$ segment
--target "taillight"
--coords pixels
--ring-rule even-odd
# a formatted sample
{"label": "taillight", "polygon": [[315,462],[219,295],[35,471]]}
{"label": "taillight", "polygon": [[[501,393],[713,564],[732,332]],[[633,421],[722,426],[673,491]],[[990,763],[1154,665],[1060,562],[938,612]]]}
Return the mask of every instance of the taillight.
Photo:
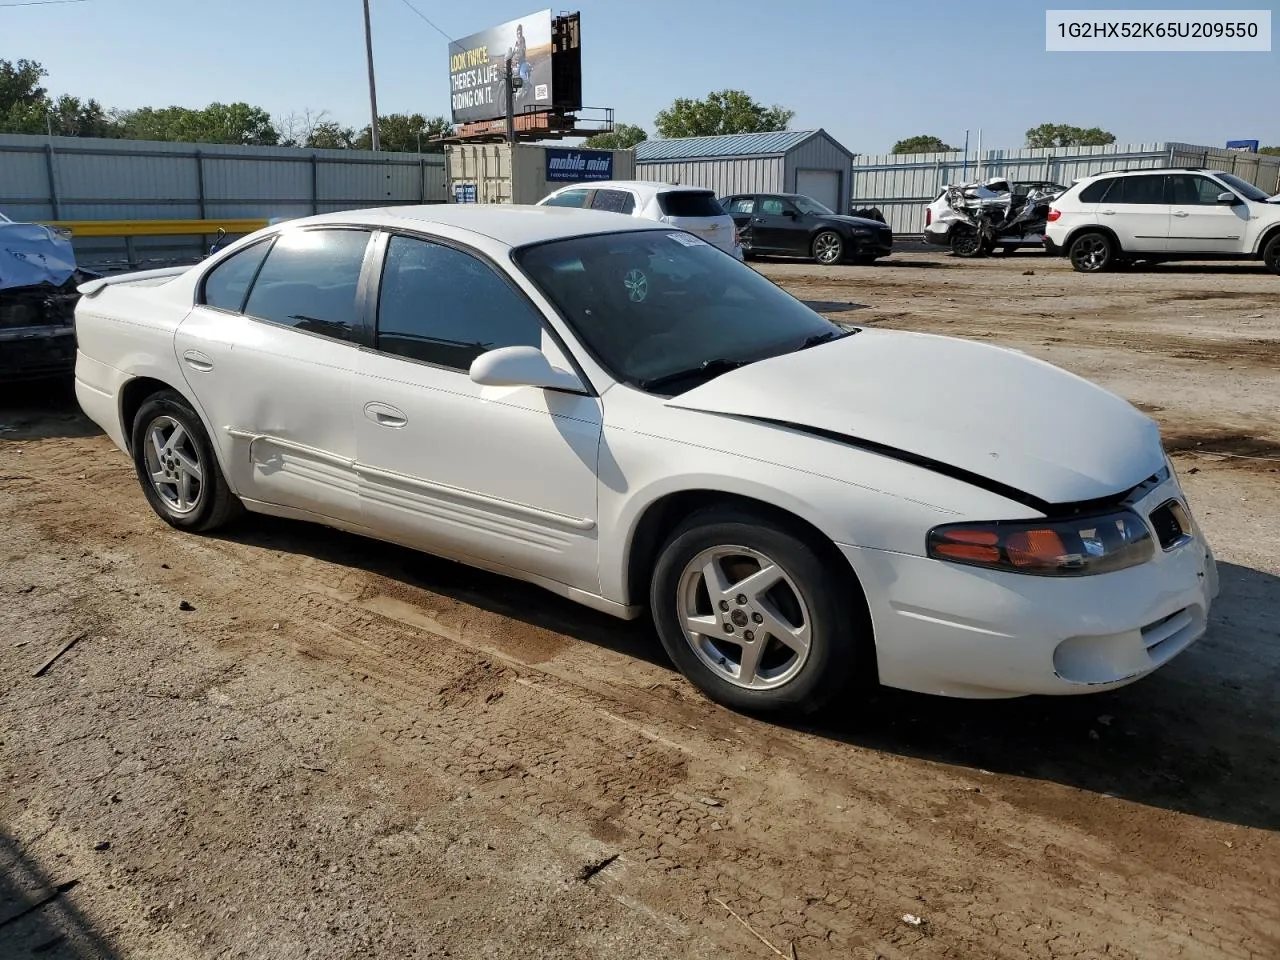
{"label": "taillight", "polygon": [[1050,223],[1056,221],[1061,217],[1061,211],[1051,207],[1048,212],[1047,219]]}
{"label": "taillight", "polygon": [[927,207],[926,210],[925,226],[928,227],[932,222],[932,209]]}

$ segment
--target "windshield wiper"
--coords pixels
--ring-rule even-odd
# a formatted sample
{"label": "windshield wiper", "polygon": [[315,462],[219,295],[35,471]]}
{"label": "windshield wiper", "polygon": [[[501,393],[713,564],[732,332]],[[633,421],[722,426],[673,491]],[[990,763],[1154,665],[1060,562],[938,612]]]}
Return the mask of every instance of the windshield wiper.
{"label": "windshield wiper", "polygon": [[858,332],[855,328],[854,329],[842,330],[830,331],[808,337],[802,341],[798,349],[802,350],[835,340],[843,338]]}
{"label": "windshield wiper", "polygon": [[696,367],[686,369],[641,381],[639,385],[646,390],[653,390],[682,380],[700,376],[707,376],[714,377],[746,365],[752,361],[738,359],[715,358],[704,361]]}

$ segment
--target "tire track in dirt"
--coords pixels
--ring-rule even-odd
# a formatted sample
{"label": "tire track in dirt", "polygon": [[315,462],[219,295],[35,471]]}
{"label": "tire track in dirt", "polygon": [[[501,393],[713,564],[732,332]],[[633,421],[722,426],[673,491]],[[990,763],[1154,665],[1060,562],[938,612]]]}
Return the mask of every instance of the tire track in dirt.
{"label": "tire track in dirt", "polygon": [[[1109,955],[1136,957],[1155,936],[1193,956],[1229,935],[1219,920],[1188,921],[1176,936],[1161,919],[1173,909],[1112,868],[1107,845],[1039,823],[1021,825],[1022,840],[1001,834],[1012,825],[1007,804],[967,790],[966,780],[859,750],[826,747],[807,736],[736,717],[681,694],[668,700],[618,677],[618,658],[563,638],[558,656],[539,643],[526,663],[520,642],[506,647],[509,621],[418,590],[389,591],[387,578],[307,556],[224,540],[181,537],[151,517],[136,490],[107,504],[91,484],[61,502],[72,514],[45,525],[50,540],[116,550],[132,531],[158,555],[186,555],[181,567],[218,572],[197,584],[201,606],[238,611],[188,626],[256,662],[287,657],[299,672],[322,671],[380,705],[377,735],[399,752],[406,766],[421,762],[485,795],[537,829],[580,831],[623,851],[621,861],[596,882],[627,886],[658,911],[719,896],[778,941],[794,940],[813,956],[875,950],[890,957],[926,948],[931,956],[1091,956],[1094,925],[1131,930]],[[81,469],[91,448],[68,454],[52,445],[40,469],[54,477]],[[898,917],[926,896],[929,929],[903,929]],[[1003,892],[1010,872],[1023,878],[1022,896],[1009,902]],[[815,797],[842,798],[845,810],[815,809]],[[25,488],[32,500],[56,503],[43,489]],[[1109,907],[1096,901],[1100,888],[1119,894]],[[1055,906],[1026,909],[1033,892]],[[1176,912],[1185,917],[1198,912],[1186,902]]]}

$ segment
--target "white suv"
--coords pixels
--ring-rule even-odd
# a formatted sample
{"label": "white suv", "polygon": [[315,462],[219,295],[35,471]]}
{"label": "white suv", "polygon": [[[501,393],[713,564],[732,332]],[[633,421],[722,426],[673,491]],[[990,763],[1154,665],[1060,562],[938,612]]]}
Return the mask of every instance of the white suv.
{"label": "white suv", "polygon": [[1280,274],[1280,203],[1272,202],[1263,190],[1227,172],[1188,168],[1114,172],[1081,179],[1051,204],[1044,242],[1048,252],[1068,256],[1077,272],[1097,272],[1136,261],[1155,262],[1174,260],[1261,259],[1271,271]]}
{"label": "white suv", "polygon": [[742,260],[743,254],[734,221],[722,208],[714,192],[704,188],[649,181],[604,181],[568,186],[557,190],[541,200],[537,205],[587,208],[631,215],[669,224],[675,228],[695,234],[707,242]]}

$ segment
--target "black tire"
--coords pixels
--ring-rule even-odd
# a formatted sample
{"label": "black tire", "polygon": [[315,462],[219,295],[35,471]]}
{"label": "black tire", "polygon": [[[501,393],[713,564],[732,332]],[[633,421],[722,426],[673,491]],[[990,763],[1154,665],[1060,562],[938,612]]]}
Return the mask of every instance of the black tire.
{"label": "black tire", "polygon": [[1268,270],[1280,276],[1280,232],[1269,240],[1263,252],[1263,260]]}
{"label": "black tire", "polygon": [[981,236],[977,231],[965,224],[955,224],[950,231],[950,244],[953,255],[962,258],[977,258],[986,255],[986,246]]}
{"label": "black tire", "polygon": [[[165,390],[150,396],[139,409],[131,428],[131,445],[137,476],[149,503],[158,515],[173,527],[192,532],[206,532],[223,525],[240,513],[244,508],[225,481],[206,430],[197,414],[180,394],[172,390]],[[194,459],[200,479],[184,486],[180,478],[186,470],[184,464]],[[166,457],[153,440],[153,431],[166,432],[173,445]],[[162,472],[173,481],[156,483],[151,477]],[[185,491],[188,505],[183,509],[181,497]],[[184,435],[173,441],[178,426]]]}
{"label": "black tire", "polygon": [[811,254],[814,261],[822,265],[835,265],[841,263],[844,258],[844,240],[837,232],[829,230],[823,230],[814,237],[811,246]]}
{"label": "black tire", "polygon": [[[690,515],[671,535],[662,549],[650,584],[650,607],[661,643],[681,673],[711,699],[734,709],[751,712],[816,712],[862,680],[868,687],[876,682],[874,646],[865,606],[839,573],[838,561],[777,520],[740,508],[713,508]],[[701,555],[722,548],[728,552],[744,548],[758,553],[783,571],[787,579],[761,596],[768,607],[756,607],[759,600],[753,595],[745,606],[738,606],[738,597],[722,607],[707,592],[690,585],[699,575],[685,569],[700,570]],[[794,627],[801,619],[811,634],[806,655],[795,663],[793,675],[786,672],[786,657],[796,655],[790,647],[777,641],[767,628],[767,620],[757,619],[756,609],[768,611],[770,607]],[[769,689],[751,689],[732,680],[732,670],[740,670],[747,641],[763,643],[760,664],[781,663]],[[718,618],[715,634],[696,634],[692,640],[682,626],[688,596],[697,596],[699,613],[704,605],[712,618]],[[737,586],[739,574],[730,572],[737,561],[719,567],[727,582]],[[725,624],[736,625],[733,640],[721,635]],[[758,639],[748,632],[755,623],[766,623]],[[718,668],[702,660],[719,657]]]}
{"label": "black tire", "polygon": [[1118,254],[1115,244],[1107,234],[1096,231],[1086,231],[1073,239],[1069,248],[1069,256],[1073,267],[1077,272],[1088,273],[1099,273],[1111,269],[1115,264]]}

